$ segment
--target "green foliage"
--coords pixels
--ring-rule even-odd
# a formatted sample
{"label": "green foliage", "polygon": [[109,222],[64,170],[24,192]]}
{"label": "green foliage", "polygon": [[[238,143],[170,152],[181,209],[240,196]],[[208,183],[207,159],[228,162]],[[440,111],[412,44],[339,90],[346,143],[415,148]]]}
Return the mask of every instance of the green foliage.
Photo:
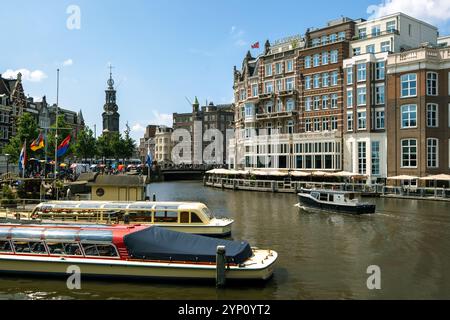
{"label": "green foliage", "polygon": [[2,189],[2,195],[1,206],[3,207],[16,206],[17,204],[16,197],[12,190],[9,186],[5,184]]}
{"label": "green foliage", "polygon": [[25,113],[17,119],[17,132],[15,136],[11,139],[8,145],[4,148],[3,153],[11,155],[10,162],[17,162],[19,158],[24,142],[26,141],[27,147],[27,154],[31,155],[32,152],[30,148],[31,143],[38,137],[39,133],[38,127],[36,121],[30,113]]}
{"label": "green foliage", "polygon": [[88,127],[86,127],[78,133],[76,142],[74,145],[74,151],[75,155],[81,159],[85,159],[92,158],[97,154],[97,142],[94,136],[93,131]]}

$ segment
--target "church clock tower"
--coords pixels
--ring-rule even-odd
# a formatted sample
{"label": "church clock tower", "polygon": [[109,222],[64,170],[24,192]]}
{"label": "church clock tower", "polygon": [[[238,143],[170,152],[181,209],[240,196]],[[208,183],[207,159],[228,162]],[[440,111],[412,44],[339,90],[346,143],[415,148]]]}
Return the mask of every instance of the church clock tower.
{"label": "church clock tower", "polygon": [[112,77],[112,66],[110,66],[110,77],[107,82],[108,86],[107,90],[105,91],[106,95],[106,99],[104,107],[104,111],[102,115],[103,119],[103,133],[119,132],[119,125],[120,115],[118,112],[118,107],[116,103],[116,91],[114,88],[114,81]]}

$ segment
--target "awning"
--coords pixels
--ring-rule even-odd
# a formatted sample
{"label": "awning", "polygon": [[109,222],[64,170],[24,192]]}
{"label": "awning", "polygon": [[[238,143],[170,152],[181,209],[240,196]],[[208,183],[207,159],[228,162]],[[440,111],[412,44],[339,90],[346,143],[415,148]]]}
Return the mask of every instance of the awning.
{"label": "awning", "polygon": [[253,174],[257,176],[272,176],[285,177],[289,175],[290,174],[286,171],[274,170],[255,170],[250,173]]}
{"label": "awning", "polygon": [[291,171],[289,174],[294,177],[307,177],[311,176],[311,173],[302,171]]}
{"label": "awning", "polygon": [[440,174],[438,175],[434,175],[421,178],[420,179],[420,180],[433,181],[450,181],[450,175],[444,174]]}
{"label": "awning", "polygon": [[329,176],[338,177],[353,178],[351,177],[358,178],[363,178],[368,176],[362,174],[349,172],[345,171],[341,171],[341,172],[330,173],[326,174]]}
{"label": "awning", "polygon": [[400,176],[389,177],[386,179],[391,180],[416,180],[420,178],[416,176],[403,175],[400,175]]}

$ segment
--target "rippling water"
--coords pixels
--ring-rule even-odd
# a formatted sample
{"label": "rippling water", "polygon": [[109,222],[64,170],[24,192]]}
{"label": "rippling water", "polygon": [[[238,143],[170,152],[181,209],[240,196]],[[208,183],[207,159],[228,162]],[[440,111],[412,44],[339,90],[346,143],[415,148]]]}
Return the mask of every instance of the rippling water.
{"label": "rippling water", "polygon": [[[367,199],[377,204],[377,214],[370,216],[358,216],[305,212],[295,207],[297,200],[293,194],[280,194],[225,191],[203,187],[200,182],[175,182],[151,185],[150,193],[156,193],[158,200],[184,200],[205,202],[217,215],[235,218],[233,238],[247,240],[254,246],[276,250],[280,255],[273,279],[261,286],[228,287],[217,291],[213,285],[186,283],[140,283],[83,281],[81,291],[67,290],[64,280],[58,280],[0,277],[0,299],[264,299],[450,299],[450,203],[387,199]],[[366,285],[367,277],[366,270],[369,265],[378,265],[381,269],[382,290],[370,292]]]}

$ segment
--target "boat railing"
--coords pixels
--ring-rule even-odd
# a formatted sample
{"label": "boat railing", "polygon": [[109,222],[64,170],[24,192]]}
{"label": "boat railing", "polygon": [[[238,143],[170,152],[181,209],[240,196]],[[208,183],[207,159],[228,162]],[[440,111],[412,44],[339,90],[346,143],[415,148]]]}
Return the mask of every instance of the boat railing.
{"label": "boat railing", "polygon": [[226,189],[258,191],[285,192],[297,193],[302,189],[318,189],[340,191],[347,191],[360,193],[377,194],[382,194],[384,185],[380,184],[374,184],[370,185],[363,183],[347,183],[325,182],[303,181],[284,181],[274,180],[252,179],[241,179],[224,177],[212,176],[212,175],[205,178],[204,184],[208,186]]}

